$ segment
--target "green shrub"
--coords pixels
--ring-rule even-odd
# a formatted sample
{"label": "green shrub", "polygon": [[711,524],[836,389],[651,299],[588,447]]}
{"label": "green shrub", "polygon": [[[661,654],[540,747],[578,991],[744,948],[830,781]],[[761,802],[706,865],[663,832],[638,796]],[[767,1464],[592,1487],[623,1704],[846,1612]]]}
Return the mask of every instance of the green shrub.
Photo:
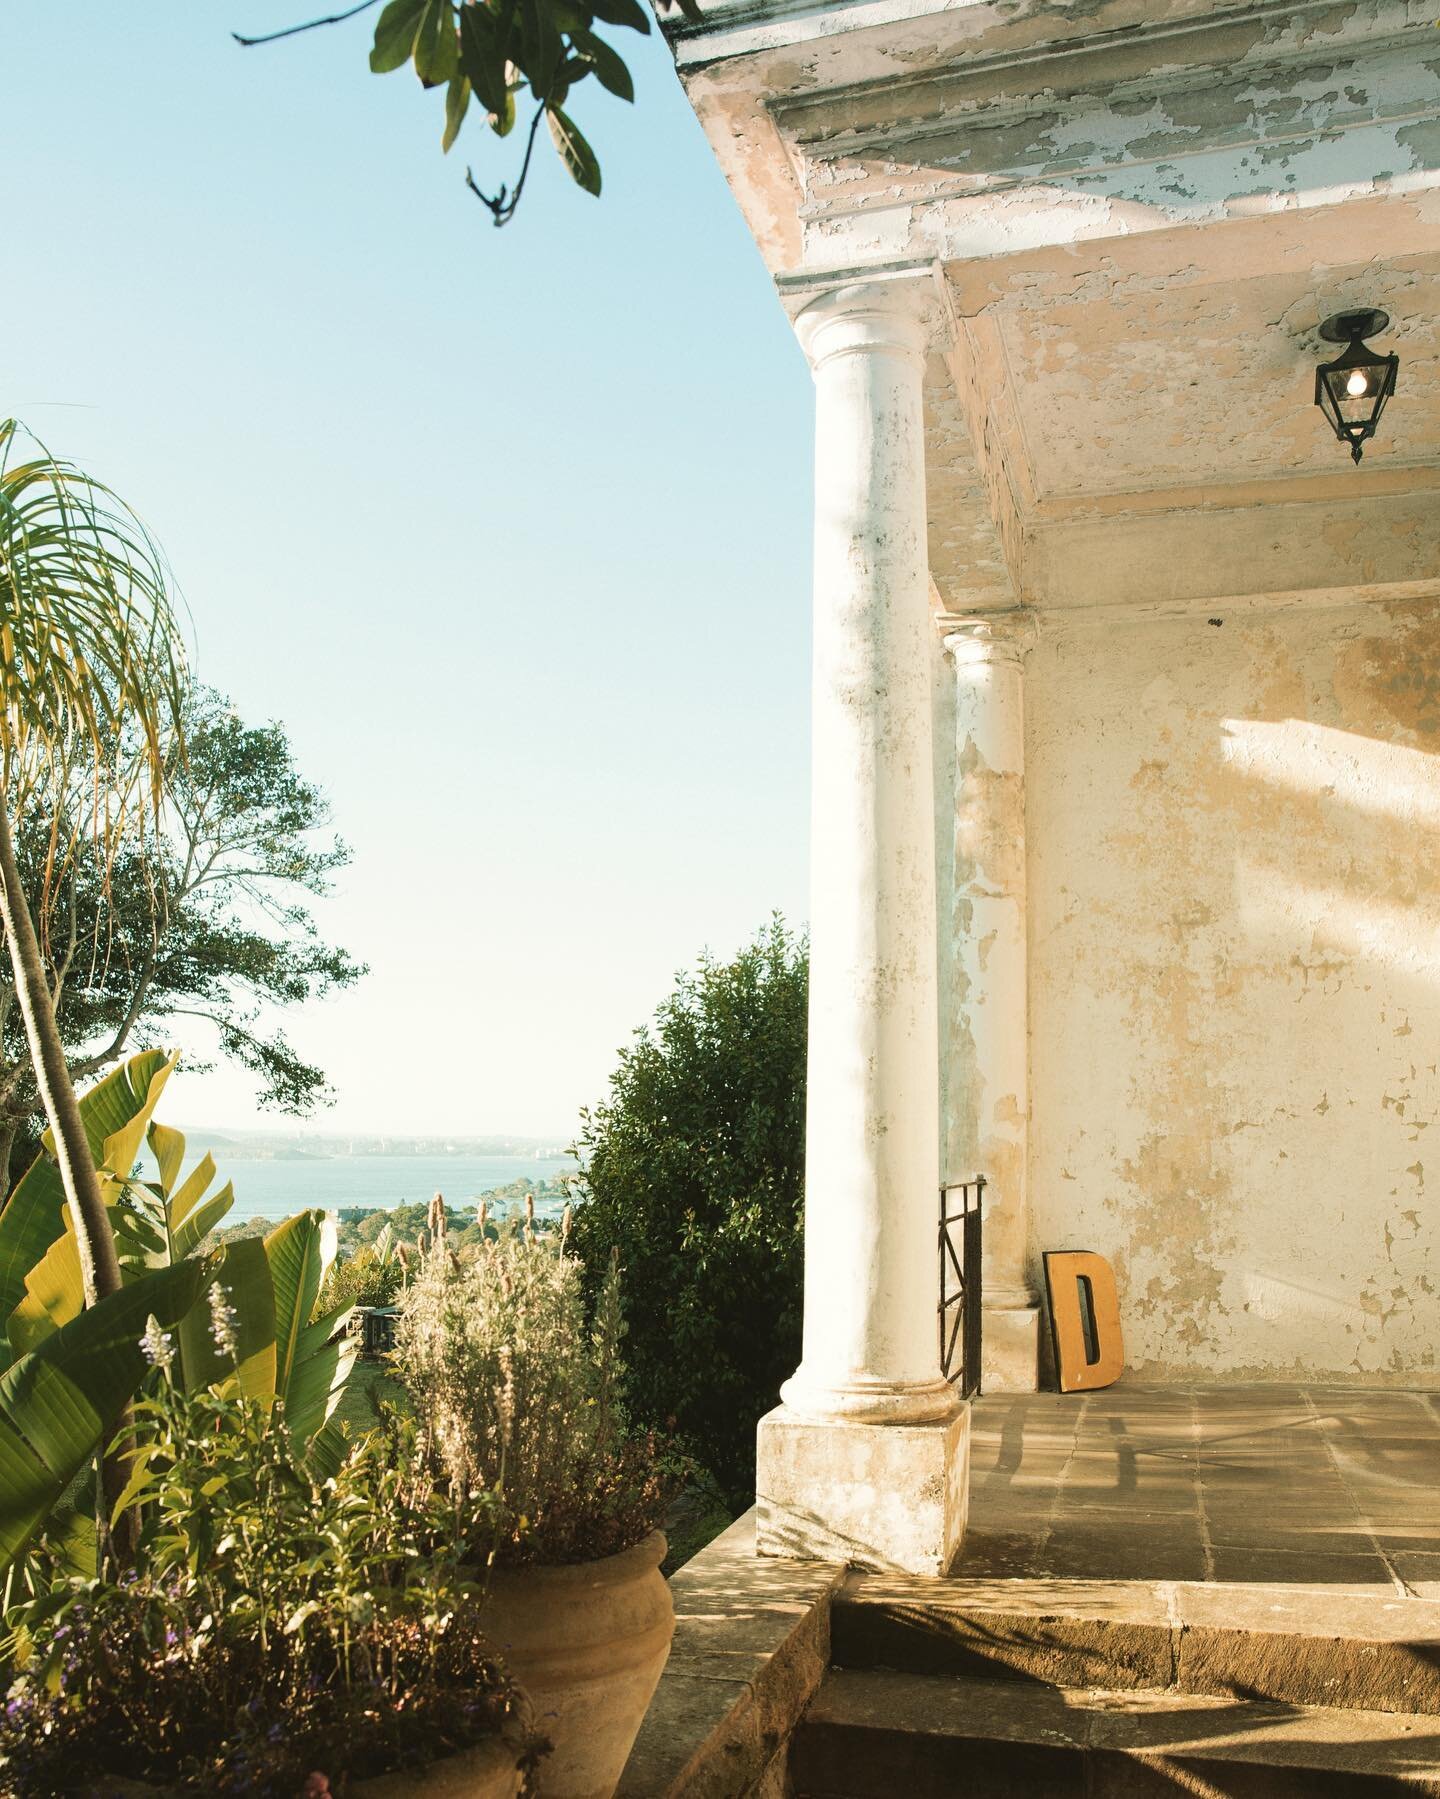
{"label": "green shrub", "polygon": [[329,1269],[317,1302],[317,1314],[355,1306],[383,1307],[395,1304],[404,1286],[404,1265],[387,1237],[378,1242],[364,1244],[349,1255],[338,1258]]}
{"label": "green shrub", "polygon": [[624,1269],[629,1402],[635,1418],[658,1426],[671,1419],[697,1460],[710,1470],[736,1510],[750,1503],[754,1490],[755,1426],[799,1361],[801,1320],[804,1093],[808,952],[778,918],[729,963],[703,957],[621,1055],[608,1098],[585,1117],[578,1148],[584,1171],[573,1236],[593,1296],[615,1251]]}

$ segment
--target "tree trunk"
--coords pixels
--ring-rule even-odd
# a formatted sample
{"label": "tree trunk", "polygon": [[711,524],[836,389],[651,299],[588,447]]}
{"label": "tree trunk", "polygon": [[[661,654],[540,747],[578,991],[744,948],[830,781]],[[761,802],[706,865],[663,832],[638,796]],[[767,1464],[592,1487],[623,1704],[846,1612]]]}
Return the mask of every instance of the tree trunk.
{"label": "tree trunk", "polygon": [[0,1119],[0,1208],[8,1198],[12,1184],[12,1162],[15,1140],[18,1133],[19,1119],[15,1117]]}
{"label": "tree trunk", "polygon": [[112,1230],[62,1047],[35,930],[20,879],[7,807],[0,803],[0,911],[15,977],[16,989],[42,1104],[54,1139],[54,1151],[74,1224],[87,1306],[122,1287],[122,1278]]}

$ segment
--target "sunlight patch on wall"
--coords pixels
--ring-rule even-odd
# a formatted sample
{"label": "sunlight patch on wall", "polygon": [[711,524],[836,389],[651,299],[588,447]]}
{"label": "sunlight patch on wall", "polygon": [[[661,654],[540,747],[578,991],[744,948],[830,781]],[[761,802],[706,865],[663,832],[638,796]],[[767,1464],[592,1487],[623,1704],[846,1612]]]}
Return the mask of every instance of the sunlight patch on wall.
{"label": "sunlight patch on wall", "polygon": [[1423,751],[1358,733],[1294,718],[1278,721],[1226,718],[1222,720],[1221,759],[1250,776],[1301,794],[1326,796],[1372,815],[1393,817],[1410,825],[1440,830],[1440,759]]}

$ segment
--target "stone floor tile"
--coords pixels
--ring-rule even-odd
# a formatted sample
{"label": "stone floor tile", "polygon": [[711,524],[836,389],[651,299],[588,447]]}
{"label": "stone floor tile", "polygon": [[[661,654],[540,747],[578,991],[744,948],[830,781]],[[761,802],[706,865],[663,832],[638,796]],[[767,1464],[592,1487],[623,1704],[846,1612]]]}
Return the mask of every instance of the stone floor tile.
{"label": "stone floor tile", "polygon": [[1191,1581],[1207,1579],[1210,1567],[1200,1541],[1169,1538],[1151,1539],[1121,1532],[1098,1533],[1070,1531],[1051,1540],[1044,1555],[1045,1570],[1061,1578],[1094,1580]]}
{"label": "stone floor tile", "polygon": [[1366,1550],[1358,1547],[1354,1532],[1338,1525],[1306,1529],[1276,1527],[1272,1522],[1249,1520],[1238,1522],[1216,1521],[1210,1518],[1207,1522],[1207,1538],[1215,1549],[1240,1549],[1261,1553],[1274,1552],[1282,1554],[1323,1556],[1364,1554]]}
{"label": "stone floor tile", "polygon": [[[1319,1556],[1327,1588],[1356,1575],[1366,1587],[1389,1580],[1376,1546],[1417,1555],[1440,1551],[1440,1395],[1283,1385],[1175,1391],[1126,1386],[1079,1398],[1047,1394],[978,1401],[967,1562],[1012,1577],[1064,1570],[1078,1578],[1200,1579],[1216,1571],[1204,1544],[1244,1559],[1244,1581],[1264,1574],[1264,1556]],[[1290,1578],[1294,1564],[1275,1564],[1276,1578]]]}
{"label": "stone floor tile", "polygon": [[1131,1489],[1076,1487],[1067,1482],[1063,1497],[1065,1515],[1103,1513],[1191,1516],[1199,1513],[1199,1494],[1195,1482],[1165,1483],[1142,1479]]}
{"label": "stone floor tile", "polygon": [[1432,1601],[1440,1601],[1440,1552],[1421,1552],[1398,1550],[1392,1553],[1387,1550],[1387,1557],[1409,1592],[1417,1598]]}
{"label": "stone floor tile", "polygon": [[1215,1544],[1211,1552],[1212,1577],[1219,1582],[1248,1582],[1279,1585],[1318,1585],[1373,1588],[1392,1592],[1395,1587],[1385,1562],[1376,1554],[1311,1551],[1296,1553],[1268,1547],[1234,1547]]}
{"label": "stone floor tile", "polygon": [[1436,1396],[1411,1389],[1305,1388],[1304,1392],[1308,1403],[1318,1412],[1351,1416],[1368,1421],[1388,1419],[1411,1419],[1435,1410],[1431,1402]]}
{"label": "stone floor tile", "polygon": [[1417,1530],[1401,1524],[1383,1523],[1367,1525],[1367,1532],[1381,1553],[1392,1558],[1397,1555],[1440,1556],[1440,1532]]}

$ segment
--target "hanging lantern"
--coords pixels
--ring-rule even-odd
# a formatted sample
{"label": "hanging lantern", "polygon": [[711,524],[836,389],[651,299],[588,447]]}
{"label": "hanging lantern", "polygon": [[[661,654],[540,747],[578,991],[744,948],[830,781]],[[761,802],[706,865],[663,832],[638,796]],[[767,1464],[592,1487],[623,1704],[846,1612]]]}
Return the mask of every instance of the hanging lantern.
{"label": "hanging lantern", "polygon": [[1378,309],[1362,309],[1336,314],[1320,325],[1320,336],[1328,342],[1347,345],[1344,353],[1333,362],[1321,363],[1317,369],[1315,403],[1320,406],[1340,441],[1349,445],[1354,463],[1361,462],[1364,443],[1373,436],[1386,403],[1395,390],[1399,361],[1398,354],[1384,355],[1368,347],[1364,340],[1389,328],[1389,315]]}

